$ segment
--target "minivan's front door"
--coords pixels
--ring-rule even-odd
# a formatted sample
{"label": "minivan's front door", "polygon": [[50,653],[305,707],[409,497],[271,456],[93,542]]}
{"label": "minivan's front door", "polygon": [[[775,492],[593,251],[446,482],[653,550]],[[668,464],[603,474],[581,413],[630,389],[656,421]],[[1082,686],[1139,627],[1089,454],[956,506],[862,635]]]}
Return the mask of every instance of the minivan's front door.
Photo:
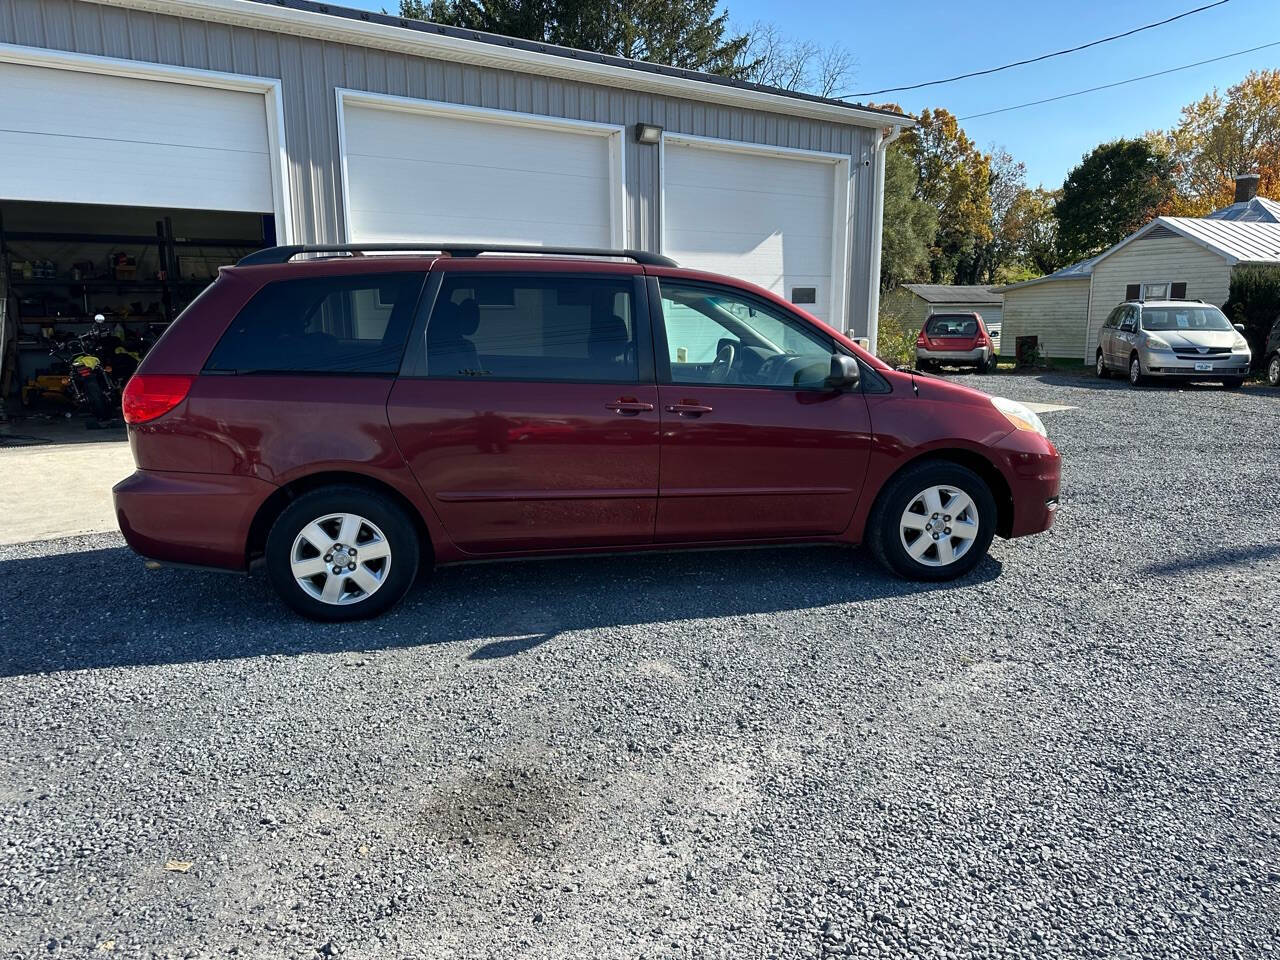
{"label": "minivan's front door", "polygon": [[865,476],[871,440],[868,406],[861,392],[838,392],[824,387],[835,345],[828,336],[776,305],[734,288],[662,278],[651,286],[657,352],[662,429],[661,476],[657,528],[658,541],[708,541],[832,535],[842,532],[851,520]]}
{"label": "minivan's front door", "polygon": [[497,273],[482,260],[462,261],[445,267],[425,329],[411,340],[404,367],[387,406],[396,441],[450,536],[460,549],[474,554],[652,542],[658,482],[658,397],[653,375],[645,290],[638,271],[610,264],[606,273],[587,263],[581,273]]}

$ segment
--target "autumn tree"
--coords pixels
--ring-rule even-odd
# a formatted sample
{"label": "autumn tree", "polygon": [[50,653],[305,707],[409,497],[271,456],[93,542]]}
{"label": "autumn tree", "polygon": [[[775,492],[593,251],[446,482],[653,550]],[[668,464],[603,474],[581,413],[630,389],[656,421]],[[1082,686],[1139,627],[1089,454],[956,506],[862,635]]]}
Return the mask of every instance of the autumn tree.
{"label": "autumn tree", "polygon": [[994,146],[987,156],[989,168],[988,193],[991,213],[990,224],[990,239],[980,250],[978,269],[980,279],[987,283],[995,283],[1002,269],[1012,264],[1017,256],[1017,239],[1010,215],[1019,197],[1025,190],[1025,166],[1002,147]]}
{"label": "autumn tree", "polygon": [[904,152],[915,167],[918,181],[917,196],[937,211],[938,230],[931,252],[931,279],[935,282],[978,283],[985,248],[992,240],[992,212],[990,190],[990,158],[976,147],[960,127],[955,117],[943,108],[932,111],[927,109],[921,113],[918,127],[905,132],[902,138]]}
{"label": "autumn tree", "polygon": [[1217,89],[1182,109],[1180,124],[1164,137],[1172,157],[1179,196],[1178,213],[1198,217],[1233,202],[1234,178],[1243,173],[1260,173],[1259,193],[1266,196],[1280,197],[1280,70],[1256,70],[1221,95]]}
{"label": "autumn tree", "polygon": [[1088,258],[1116,243],[1155,217],[1170,210],[1176,196],[1170,157],[1143,139],[1120,139],[1097,147],[1067,174],[1055,211],[1058,227],[1059,252],[1066,263]]}
{"label": "autumn tree", "polygon": [[718,12],[716,0],[401,0],[400,16],[525,39],[739,78],[745,74],[750,64],[740,60],[749,37],[728,35],[728,13]]}
{"label": "autumn tree", "polygon": [[1032,276],[1050,274],[1065,265],[1059,254],[1058,229],[1055,208],[1061,191],[1048,191],[1041,188],[1021,190],[1006,215],[1004,229],[1014,250],[1013,261],[1033,271]]}

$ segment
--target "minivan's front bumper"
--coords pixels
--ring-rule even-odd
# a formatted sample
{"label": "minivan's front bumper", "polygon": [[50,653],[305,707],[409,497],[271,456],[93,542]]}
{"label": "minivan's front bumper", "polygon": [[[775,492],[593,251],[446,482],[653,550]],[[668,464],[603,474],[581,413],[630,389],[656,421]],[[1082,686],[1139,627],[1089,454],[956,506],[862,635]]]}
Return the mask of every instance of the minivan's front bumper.
{"label": "minivan's front bumper", "polygon": [[[1247,377],[1251,361],[1251,354],[1224,354],[1195,357],[1182,357],[1171,351],[1143,350],[1141,354],[1143,373],[1155,377],[1173,377],[1209,379],[1224,377]],[[1208,369],[1196,370],[1196,363],[1207,365]]]}
{"label": "minivan's front bumper", "polygon": [[169,563],[246,570],[246,549],[251,523],[260,506],[277,488],[263,480],[247,476],[139,470],[114,486],[113,495],[118,524],[128,544],[144,557]]}
{"label": "minivan's front bumper", "polygon": [[990,448],[1003,460],[1004,472],[1009,481],[1013,510],[1012,520],[1007,537],[1019,537],[1044,532],[1052,526],[1056,517],[1061,479],[1061,457],[1052,442],[1036,433],[1024,430],[1015,430]]}

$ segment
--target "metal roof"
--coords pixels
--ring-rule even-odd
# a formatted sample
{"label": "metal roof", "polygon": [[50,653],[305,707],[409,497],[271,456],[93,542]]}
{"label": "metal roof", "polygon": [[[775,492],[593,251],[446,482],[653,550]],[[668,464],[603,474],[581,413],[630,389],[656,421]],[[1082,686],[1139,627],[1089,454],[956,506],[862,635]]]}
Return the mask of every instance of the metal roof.
{"label": "metal roof", "polygon": [[1163,226],[1221,256],[1232,264],[1244,262],[1280,263],[1280,223],[1237,221],[1203,218],[1159,217],[1101,255],[1098,259],[1108,256],[1134,241]]}
{"label": "metal roof", "polygon": [[1263,197],[1255,197],[1246,202],[1234,203],[1206,215],[1206,219],[1246,222],[1257,222],[1280,223],[1280,203]]}
{"label": "metal roof", "polygon": [[93,0],[98,3],[268,30],[350,44],[359,44],[435,58],[694,98],[735,106],[868,126],[914,127],[917,121],[899,112],[663,65],[449,26],[311,0]]}
{"label": "metal roof", "polygon": [[903,284],[904,287],[927,302],[932,303],[960,304],[968,303],[1002,304],[1002,298],[992,286],[978,285],[910,284]]}

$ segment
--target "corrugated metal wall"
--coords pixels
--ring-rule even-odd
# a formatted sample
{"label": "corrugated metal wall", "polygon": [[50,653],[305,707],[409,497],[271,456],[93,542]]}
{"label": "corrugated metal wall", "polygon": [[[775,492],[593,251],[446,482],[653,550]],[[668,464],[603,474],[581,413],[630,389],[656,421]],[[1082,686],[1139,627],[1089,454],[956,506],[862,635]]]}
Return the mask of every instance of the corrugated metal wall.
{"label": "corrugated metal wall", "polygon": [[[300,241],[333,242],[342,238],[335,87],[615,124],[656,123],[671,132],[849,154],[853,160],[849,325],[864,335],[869,292],[867,279],[873,227],[873,154],[877,130],[721,106],[582,83],[458,64],[359,47],[70,0],[0,0],[0,42],[281,79],[296,233]],[[658,149],[628,139],[626,144],[627,224],[631,241],[643,249],[657,249]]]}

